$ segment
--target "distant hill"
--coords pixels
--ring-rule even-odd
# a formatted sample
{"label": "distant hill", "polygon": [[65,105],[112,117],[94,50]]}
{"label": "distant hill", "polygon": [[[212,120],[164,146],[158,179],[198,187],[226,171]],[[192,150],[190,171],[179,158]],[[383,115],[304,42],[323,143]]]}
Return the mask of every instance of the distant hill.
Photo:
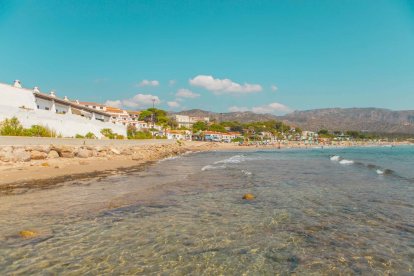
{"label": "distant hill", "polygon": [[251,122],[259,121],[278,120],[278,117],[270,114],[257,114],[249,111],[243,112],[216,113],[214,112],[206,111],[198,109],[191,109],[193,110],[182,111],[174,114],[193,116],[208,117],[212,120],[221,121],[236,121],[244,123]]}
{"label": "distant hill", "polygon": [[327,129],[332,131],[337,130],[341,131],[352,130],[380,133],[414,134],[414,110],[406,111],[394,111],[386,109],[372,108],[330,108],[326,109],[318,109],[303,111],[298,111],[282,116],[276,116],[269,114],[258,114],[251,112],[241,112],[217,113],[196,109],[179,112],[176,114],[209,117],[218,121],[238,121],[243,123],[256,121],[279,120],[291,125],[299,127],[303,129],[312,130],[316,131],[320,129]]}
{"label": "distant hill", "polygon": [[372,108],[331,108],[327,109],[319,109],[304,111],[296,111],[285,116],[278,118],[289,124],[295,125],[304,129],[315,130],[323,129],[334,130],[354,130],[381,133],[391,133],[414,134],[414,110],[408,111],[394,111],[386,109]]}

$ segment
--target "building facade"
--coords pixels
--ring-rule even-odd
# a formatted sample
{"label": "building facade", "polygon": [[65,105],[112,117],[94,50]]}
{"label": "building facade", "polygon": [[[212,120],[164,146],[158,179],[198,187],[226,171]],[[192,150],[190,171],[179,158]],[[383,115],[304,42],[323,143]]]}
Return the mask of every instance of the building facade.
{"label": "building facade", "polygon": [[52,91],[47,94],[40,91],[38,87],[31,89],[22,88],[20,81],[16,81],[11,85],[0,83],[0,121],[8,118],[17,117],[23,126],[28,128],[34,125],[42,125],[48,127],[64,137],[73,137],[77,134],[84,135],[90,131],[98,138],[102,137],[100,130],[104,128],[109,128],[115,133],[126,136],[126,126],[115,125],[110,122],[110,115],[103,111],[94,109],[69,100],[67,97],[61,98],[57,97],[56,93]]}

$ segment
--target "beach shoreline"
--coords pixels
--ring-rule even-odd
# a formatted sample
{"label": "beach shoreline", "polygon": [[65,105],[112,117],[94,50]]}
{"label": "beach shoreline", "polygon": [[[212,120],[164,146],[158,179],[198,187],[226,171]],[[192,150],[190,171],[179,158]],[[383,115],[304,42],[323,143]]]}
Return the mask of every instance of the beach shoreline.
{"label": "beach shoreline", "polygon": [[[307,145],[302,143],[292,142],[285,144],[261,145],[240,146],[239,144],[229,143],[195,142],[197,141],[176,142],[166,141],[152,144],[150,142],[132,146],[112,147],[105,149],[112,154],[100,157],[100,156],[61,158],[34,160],[27,162],[0,162],[0,195],[13,194],[23,192],[29,189],[44,189],[52,187],[60,183],[77,180],[104,177],[139,170],[143,170],[148,166],[161,160],[186,153],[212,151],[251,151],[260,150],[297,149],[330,148],[353,147],[394,146],[405,145],[409,143],[364,143],[360,142],[346,143],[339,143],[335,145]],[[97,149],[88,147],[91,151]],[[74,149],[79,151],[84,148]],[[141,154],[137,157],[137,152]]]}

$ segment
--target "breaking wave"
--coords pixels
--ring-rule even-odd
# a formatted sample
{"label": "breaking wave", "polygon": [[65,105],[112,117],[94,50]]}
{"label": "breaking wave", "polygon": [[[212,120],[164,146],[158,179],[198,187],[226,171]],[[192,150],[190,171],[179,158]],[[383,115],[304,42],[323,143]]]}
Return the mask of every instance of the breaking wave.
{"label": "breaking wave", "polygon": [[343,159],[339,161],[339,164],[345,165],[349,165],[354,164],[354,161],[352,160]]}
{"label": "breaking wave", "polygon": [[240,163],[245,161],[246,159],[244,155],[236,155],[229,158],[223,160],[217,161],[213,164],[235,164]]}
{"label": "breaking wave", "polygon": [[203,167],[202,167],[201,171],[217,170],[218,169],[224,169],[227,167],[224,165],[217,166],[211,165],[207,165]]}

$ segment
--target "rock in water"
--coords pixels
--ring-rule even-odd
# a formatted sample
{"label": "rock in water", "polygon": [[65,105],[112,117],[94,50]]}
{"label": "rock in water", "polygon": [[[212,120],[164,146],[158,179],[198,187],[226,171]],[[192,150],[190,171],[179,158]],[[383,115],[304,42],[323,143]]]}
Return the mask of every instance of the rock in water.
{"label": "rock in water", "polygon": [[251,200],[255,199],[255,196],[252,194],[248,193],[244,195],[243,198],[245,200]]}
{"label": "rock in water", "polygon": [[32,230],[23,230],[19,232],[19,236],[22,238],[27,239],[34,238],[38,236],[38,233],[36,231]]}

